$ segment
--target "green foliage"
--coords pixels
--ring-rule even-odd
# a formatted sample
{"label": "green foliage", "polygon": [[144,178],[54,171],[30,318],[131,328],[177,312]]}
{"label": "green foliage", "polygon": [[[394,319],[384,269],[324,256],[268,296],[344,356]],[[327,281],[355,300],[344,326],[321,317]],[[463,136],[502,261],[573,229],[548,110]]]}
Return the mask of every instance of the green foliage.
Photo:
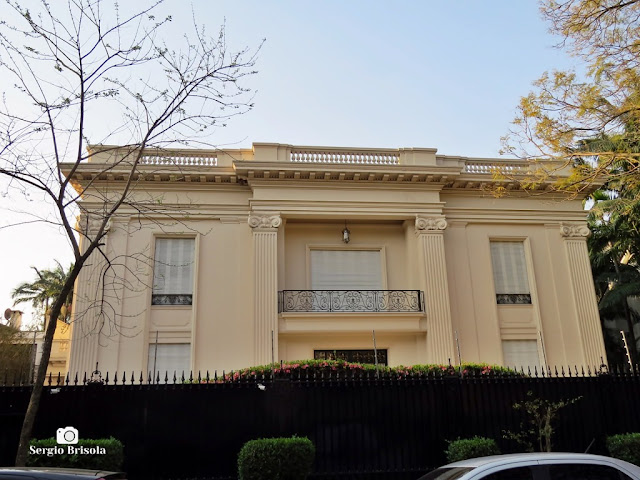
{"label": "green foliage", "polygon": [[[596,191],[590,196],[595,203],[589,214],[589,226],[591,234],[587,241],[601,320],[625,321],[628,344],[633,362],[637,361],[638,355],[633,326],[640,318],[629,302],[629,299],[640,295],[640,272],[638,261],[640,238],[640,189],[627,179],[626,183],[617,180],[611,180],[604,186],[605,190]],[[605,328],[605,344],[610,364],[623,365],[626,361],[624,351],[618,330],[609,333]],[[621,169],[629,169],[630,165],[622,165]]]}
{"label": "green foliage", "polygon": [[451,463],[465,459],[502,454],[494,439],[477,436],[474,437],[465,439],[458,439],[450,442],[446,451],[446,457],[448,462]]}
{"label": "green foliage", "polygon": [[509,368],[496,365],[491,365],[484,363],[463,363],[459,366],[435,364],[421,364],[407,367],[401,366],[391,368],[395,373],[404,374],[418,373],[419,374],[428,374],[464,375],[485,376],[497,374],[514,375],[521,375],[517,371]]}
{"label": "green foliage", "polygon": [[[40,270],[32,266],[38,277],[32,282],[24,282],[19,285],[11,292],[11,296],[14,301],[14,305],[21,303],[31,303],[33,307],[44,315],[49,307],[61,293],[65,283],[73,268],[73,263],[66,271],[57,260],[55,269]],[[68,322],[70,319],[70,309],[72,302],[73,291],[69,291],[64,303],[65,307],[62,312],[59,319]]]}
{"label": "green foliage", "polygon": [[238,455],[238,480],[304,480],[310,474],[315,454],[315,448],[312,442],[306,437],[295,437],[289,438],[272,438],[252,440],[244,445]]}
{"label": "green foliage", "polygon": [[[296,360],[283,363],[275,363],[245,368],[224,375],[216,379],[210,379],[210,383],[220,383],[269,376],[273,374],[281,376],[314,376],[319,376],[327,372],[332,372],[347,375],[356,375],[360,373],[377,371],[382,375],[396,376],[400,377],[410,375],[436,375],[440,376],[459,375],[468,375],[485,376],[499,374],[519,376],[523,374],[508,368],[481,363],[464,363],[460,366],[432,364],[390,367],[382,365],[378,365],[347,362],[343,360],[313,360]],[[206,383],[205,379],[200,383]]]}
{"label": "green foliage", "polygon": [[[640,1],[580,0],[540,0],[541,11],[552,33],[561,36],[560,44],[584,63],[585,68],[578,71],[560,71],[544,72],[534,84],[534,90],[521,99],[513,127],[504,140],[504,151],[535,160],[545,173],[544,179],[554,181],[554,173],[568,166],[572,174],[554,185],[558,190],[576,193],[589,191],[589,185],[598,184],[603,179],[611,179],[630,184],[638,184],[638,165],[640,161],[640,88]],[[630,167],[619,169],[621,162]]]}
{"label": "green foliage", "polygon": [[31,339],[23,336],[20,331],[8,326],[0,325],[0,382],[4,382],[6,377],[7,382],[12,383],[15,379],[16,383],[20,383],[20,379],[26,381],[30,371],[32,346]]}
{"label": "green foliage", "polygon": [[552,452],[552,437],[554,432],[553,423],[557,418],[560,410],[575,403],[583,397],[581,397],[553,402],[549,400],[534,397],[530,390],[527,394],[528,399],[514,404],[513,409],[525,411],[526,417],[526,421],[522,423],[518,432],[504,431],[503,437],[517,442],[523,446],[529,452],[534,452],[534,441],[540,452]]}
{"label": "green foliage", "polygon": [[[80,439],[76,445],[58,445],[54,437],[40,440],[35,439],[30,441],[30,452],[34,449],[40,448],[51,453],[55,447],[65,453],[47,455],[47,453],[35,454],[30,453],[27,459],[27,466],[42,467],[53,467],[76,468],[111,471],[121,471],[124,461],[124,447],[120,441],[112,437],[107,439]],[[80,453],[70,453],[68,447],[83,447],[84,449],[97,448],[106,450],[104,454]]]}
{"label": "green foliage", "polygon": [[620,434],[607,437],[606,442],[607,448],[611,456],[640,466],[640,433],[629,433],[625,434]]}

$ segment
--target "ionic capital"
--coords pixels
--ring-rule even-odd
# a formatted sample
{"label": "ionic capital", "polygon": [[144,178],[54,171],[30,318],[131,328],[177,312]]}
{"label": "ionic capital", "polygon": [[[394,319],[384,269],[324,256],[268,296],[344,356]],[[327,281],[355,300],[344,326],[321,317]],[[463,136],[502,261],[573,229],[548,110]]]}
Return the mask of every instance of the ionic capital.
{"label": "ionic capital", "polygon": [[[78,224],[80,232],[84,235],[88,237],[92,237],[96,235],[100,229],[104,221],[104,217],[95,213],[86,212],[86,211],[81,213],[78,219]],[[109,219],[105,225],[103,235],[105,235],[110,232],[111,226],[111,219]]]}
{"label": "ionic capital", "polygon": [[441,233],[447,228],[447,223],[445,219],[441,217],[430,217],[426,216],[416,215],[415,226],[415,230],[417,234],[426,232]]}
{"label": "ionic capital", "polygon": [[561,236],[568,238],[584,238],[588,237],[591,233],[589,229],[586,225],[582,224],[566,224],[562,223],[560,227],[560,232]]}
{"label": "ionic capital", "polygon": [[250,214],[248,219],[248,223],[251,228],[264,230],[265,229],[270,230],[277,229],[281,225],[282,221],[281,217],[277,214]]}

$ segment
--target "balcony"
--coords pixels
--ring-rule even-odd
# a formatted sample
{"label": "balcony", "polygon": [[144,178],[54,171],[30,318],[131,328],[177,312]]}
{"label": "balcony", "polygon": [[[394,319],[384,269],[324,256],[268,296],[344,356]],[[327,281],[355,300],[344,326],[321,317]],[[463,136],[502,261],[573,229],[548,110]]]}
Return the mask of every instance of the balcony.
{"label": "balcony", "polygon": [[278,313],[412,313],[424,313],[424,296],[422,291],[416,290],[285,290],[279,292],[278,305]]}

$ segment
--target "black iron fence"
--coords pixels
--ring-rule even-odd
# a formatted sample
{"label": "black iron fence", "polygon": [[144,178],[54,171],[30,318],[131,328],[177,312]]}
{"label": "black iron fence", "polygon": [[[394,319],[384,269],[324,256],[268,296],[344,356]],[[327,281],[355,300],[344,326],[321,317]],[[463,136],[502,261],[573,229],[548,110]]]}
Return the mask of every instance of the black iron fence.
{"label": "black iron fence", "polygon": [[[146,375],[108,375],[101,379],[55,384],[45,389],[35,428],[36,438],[55,437],[56,429],[71,426],[78,428],[80,438],[116,437],[125,444],[126,468],[132,480],[182,477],[235,478],[237,452],[249,439],[286,435],[309,436],[317,447],[314,478],[411,479],[443,462],[447,440],[478,435],[495,438],[505,454],[521,448],[503,437],[505,430],[520,431],[524,413],[512,406],[528,396],[553,400],[581,398],[560,412],[555,425],[554,450],[583,452],[591,444],[591,453],[605,453],[604,440],[608,434],[640,431],[640,409],[636,408],[640,392],[640,372],[595,373],[600,370],[574,368],[545,369],[530,376],[501,374],[462,374],[447,369],[440,374],[388,374],[330,369],[284,376],[269,373],[248,378],[229,374],[191,375],[192,381],[184,383],[149,383]],[[15,454],[20,427],[32,387],[13,385],[0,387],[0,465],[11,465]]]}
{"label": "black iron fence", "polygon": [[398,312],[424,312],[423,292],[418,290],[284,290],[279,293],[279,312],[364,312],[383,312],[387,313]]}

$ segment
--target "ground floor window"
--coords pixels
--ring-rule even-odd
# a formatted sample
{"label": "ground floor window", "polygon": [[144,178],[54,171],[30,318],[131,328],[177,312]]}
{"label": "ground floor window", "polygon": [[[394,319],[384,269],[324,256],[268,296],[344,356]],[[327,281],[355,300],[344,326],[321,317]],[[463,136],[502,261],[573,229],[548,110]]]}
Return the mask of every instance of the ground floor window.
{"label": "ground floor window", "polygon": [[174,372],[179,379],[184,372],[185,377],[190,376],[191,350],[191,345],[188,343],[159,343],[149,345],[148,358],[148,369],[154,379],[159,375],[162,383],[164,380],[167,374],[170,381],[172,381]]}
{"label": "ground floor window", "polygon": [[515,368],[534,371],[534,368],[540,369],[540,358],[538,348],[538,344],[536,340],[503,340],[502,344],[504,360],[504,365],[510,367]]}
{"label": "ground floor window", "polygon": [[319,360],[342,360],[354,363],[360,363],[375,364],[376,352],[377,354],[377,363],[381,365],[387,365],[387,349],[378,349],[377,351],[365,349],[363,350],[314,350],[314,359]]}

